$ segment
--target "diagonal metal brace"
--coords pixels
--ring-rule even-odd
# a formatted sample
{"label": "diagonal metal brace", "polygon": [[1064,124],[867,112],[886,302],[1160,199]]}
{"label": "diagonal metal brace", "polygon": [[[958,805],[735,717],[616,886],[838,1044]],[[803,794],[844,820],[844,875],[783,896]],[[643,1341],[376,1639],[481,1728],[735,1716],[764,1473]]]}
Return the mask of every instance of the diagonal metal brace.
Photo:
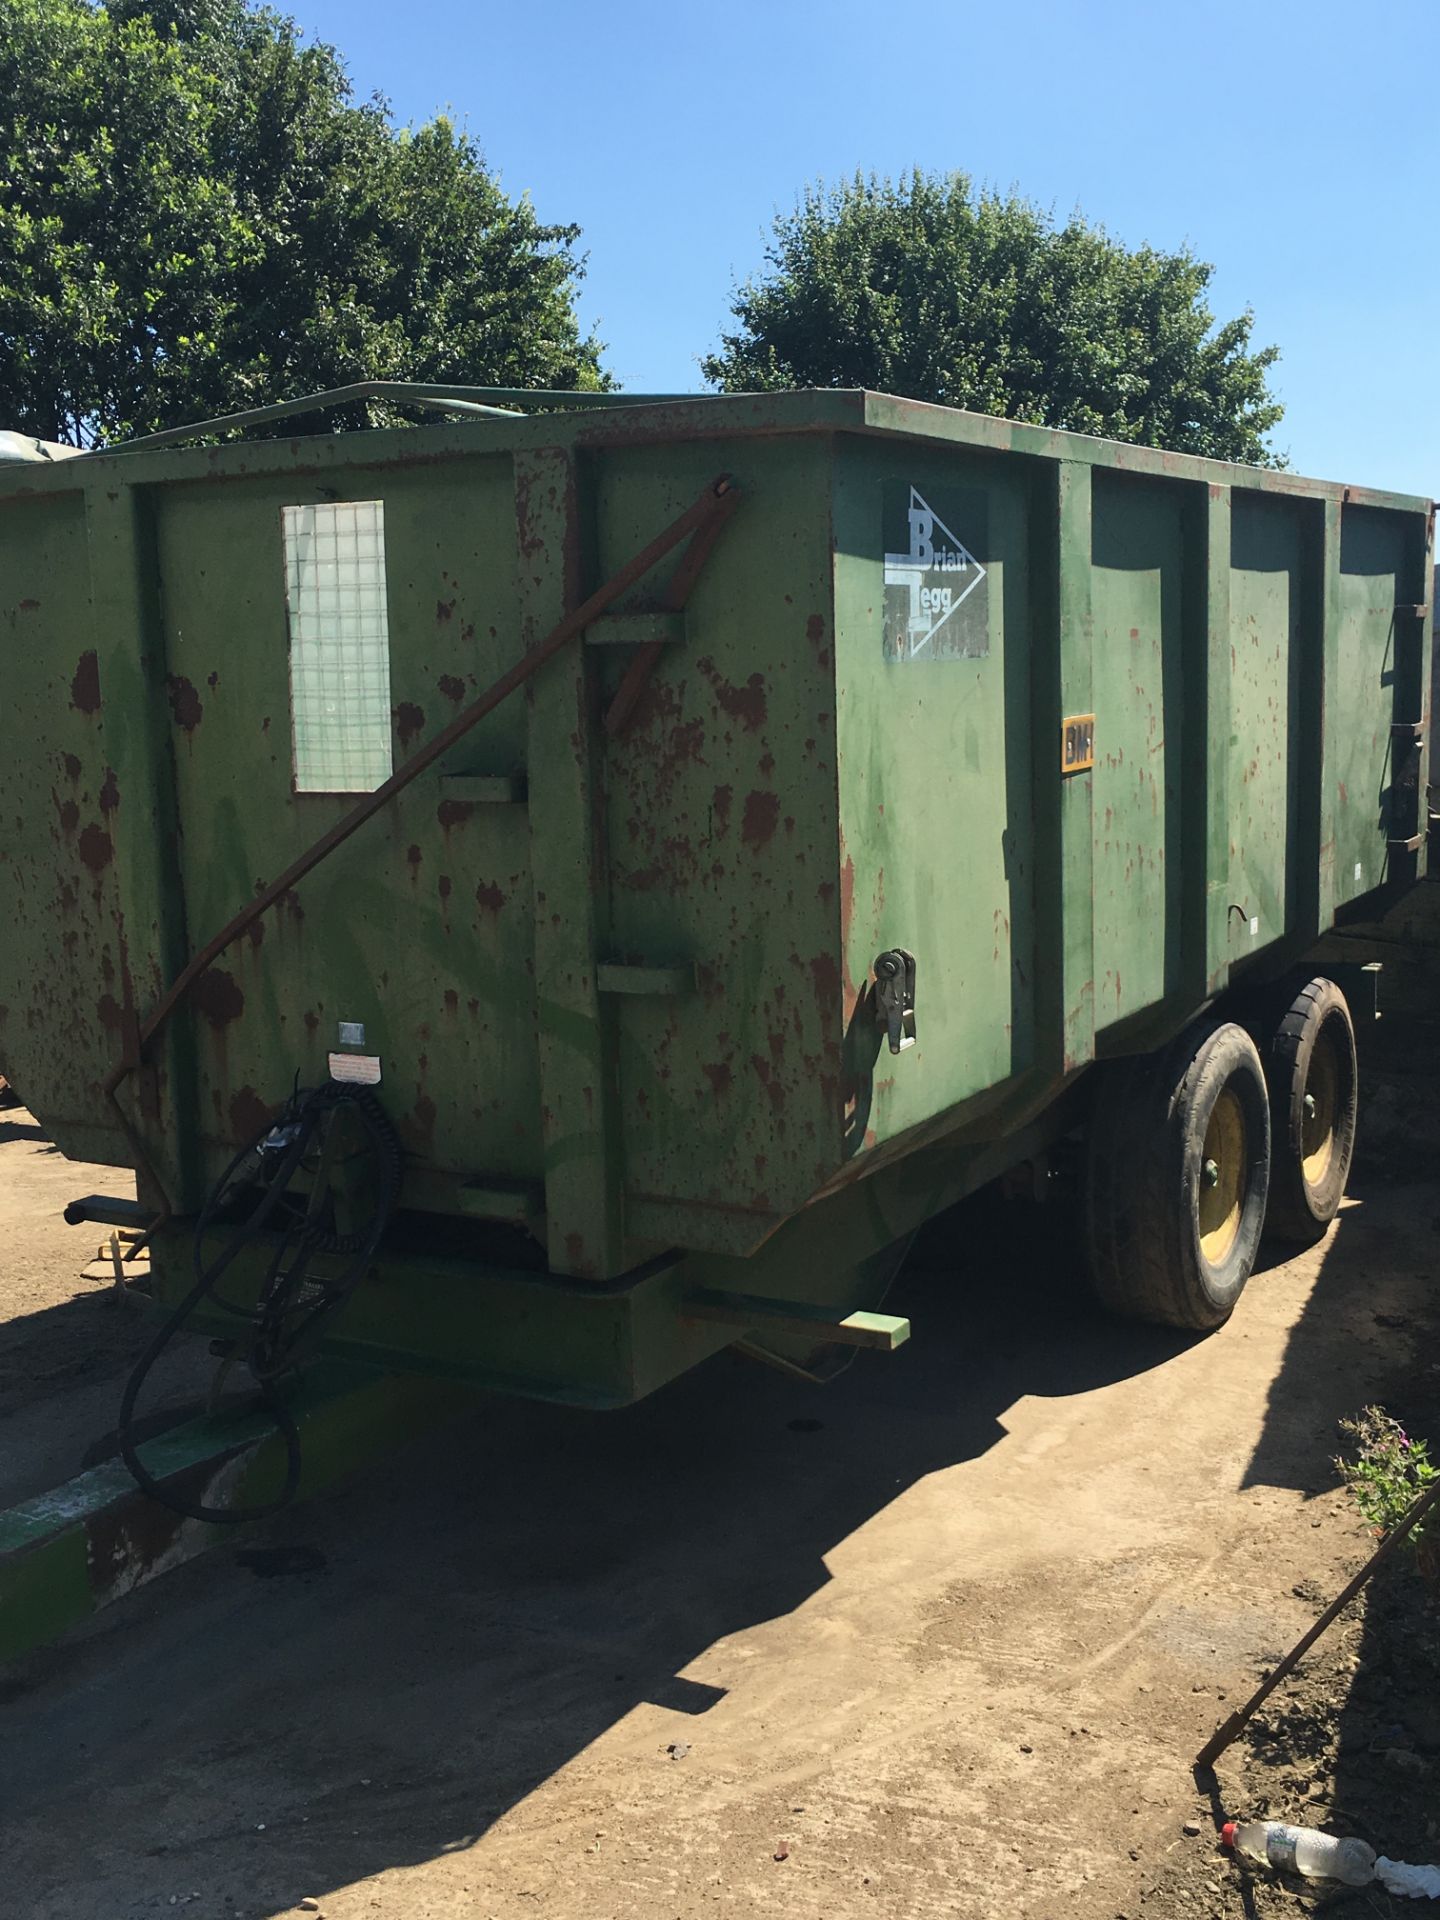
{"label": "diagonal metal brace", "polygon": [[682,607],[720,529],[733,511],[740,491],[730,476],[722,474],[668,527],[644,547],[373,792],[369,794],[266,886],[191,958],[138,1029],[137,1044],[106,1077],[102,1090],[117,1118],[140,1170],[163,1202],[150,1231],[154,1232],[171,1217],[173,1209],[138,1130],[116,1096],[120,1087],[142,1061],[145,1051],[199,978],[228,947],[332,853],[501,704],[644,577],[673,549],[693,535],[667,590]]}
{"label": "diagonal metal brace", "polygon": [[[682,611],[710,553],[739,501],[739,488],[729,479],[716,484],[720,502],[719,510],[696,531],[662,595],[658,611],[675,614]],[[662,639],[643,642],[630,664],[604,717],[604,730],[614,738],[625,730],[667,644]]]}

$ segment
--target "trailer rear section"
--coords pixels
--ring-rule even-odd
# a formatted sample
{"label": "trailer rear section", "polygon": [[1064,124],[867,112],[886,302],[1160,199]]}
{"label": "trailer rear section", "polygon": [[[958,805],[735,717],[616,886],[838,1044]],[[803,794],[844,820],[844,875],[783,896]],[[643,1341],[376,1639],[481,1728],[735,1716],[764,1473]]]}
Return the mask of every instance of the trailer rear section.
{"label": "trailer rear section", "polygon": [[11,747],[0,768],[7,937],[0,955],[0,1056],[66,1154],[139,1172],[139,1206],[88,1195],[74,1212],[149,1232],[157,1298],[252,1364],[274,1410],[300,1362],[370,1366],[607,1407],[633,1400],[730,1343],[818,1374],[850,1346],[894,1346],[909,1329],[880,1309],[909,1234],[953,1201],[1014,1166],[1079,1168],[1086,1265],[1112,1306],[1188,1325],[1214,1325],[1234,1307],[1263,1229],[1322,1232],[1341,1192],[1357,1110],[1350,1005],[1303,957],[1339,916],[1422,872],[1432,535],[1430,503],[1110,444],[866,393],[791,394],[479,417],[496,396],[431,395],[469,415],[444,425],[0,464],[0,693]]}

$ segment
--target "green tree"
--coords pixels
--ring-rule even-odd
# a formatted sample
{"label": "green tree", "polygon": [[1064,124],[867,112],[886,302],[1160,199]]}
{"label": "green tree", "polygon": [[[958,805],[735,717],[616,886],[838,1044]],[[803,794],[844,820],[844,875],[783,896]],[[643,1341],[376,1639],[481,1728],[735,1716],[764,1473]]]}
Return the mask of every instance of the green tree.
{"label": "green tree", "polygon": [[1278,349],[1250,350],[1251,313],[1217,325],[1205,297],[1213,269],[1186,250],[1128,249],[1077,215],[1061,227],[1024,198],[975,189],[967,175],[930,176],[917,171],[900,183],[860,176],[838,188],[815,187],[775,222],[763,274],[737,289],[731,306],[738,327],[703,364],[707,379],[729,391],[803,387],[866,387],[1036,423],[1255,464],[1279,464],[1266,439],[1283,414],[1266,383]]}
{"label": "green tree", "polygon": [[74,443],[119,437],[369,377],[543,387],[607,387],[597,340],[581,335],[574,304],[583,265],[575,226],[542,224],[527,199],[508,200],[472,140],[443,117],[415,131],[394,130],[383,101],[355,103],[338,55],[326,45],[304,46],[288,17],[226,0],[0,0],[0,425]]}

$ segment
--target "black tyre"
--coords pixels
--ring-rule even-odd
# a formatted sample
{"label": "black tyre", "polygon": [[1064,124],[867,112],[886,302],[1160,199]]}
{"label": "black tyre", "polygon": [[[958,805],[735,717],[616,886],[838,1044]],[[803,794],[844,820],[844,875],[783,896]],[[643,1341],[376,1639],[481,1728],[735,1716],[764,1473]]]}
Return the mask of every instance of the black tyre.
{"label": "black tyre", "polygon": [[1272,1171],[1266,1229],[1280,1240],[1308,1244],[1322,1237],[1340,1207],[1353,1158],[1358,1114],[1358,1079],[1354,1027],[1345,997],[1335,982],[1321,976],[1309,981],[1295,996],[1272,1034],[1265,1056],[1272,1120]]}
{"label": "black tyre", "polygon": [[1085,1242],[1093,1286],[1104,1305],[1128,1316],[1188,1329],[1210,1330],[1228,1319],[1251,1273],[1263,1230],[1269,1181],[1270,1115],[1260,1055],[1246,1031],[1235,1025],[1206,1022],[1191,1028],[1167,1050],[1103,1069],[1089,1136],[1084,1213]]}

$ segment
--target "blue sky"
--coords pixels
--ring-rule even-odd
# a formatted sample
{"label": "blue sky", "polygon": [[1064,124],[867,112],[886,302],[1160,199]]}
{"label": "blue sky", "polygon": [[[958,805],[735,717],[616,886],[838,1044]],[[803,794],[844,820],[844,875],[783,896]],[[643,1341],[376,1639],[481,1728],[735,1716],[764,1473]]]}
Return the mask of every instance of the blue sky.
{"label": "blue sky", "polygon": [[607,364],[627,388],[699,390],[698,356],[718,342],[734,282],[761,267],[768,223],[807,182],[864,170],[961,169],[1068,214],[1075,206],[1128,243],[1192,247],[1217,267],[1212,299],[1220,317],[1253,306],[1257,341],[1282,347],[1275,385],[1288,410],[1275,442],[1305,474],[1420,493],[1440,492],[1440,409],[1432,348],[1440,318],[1440,275],[1431,217],[1440,81],[1438,1],[1209,0],[1205,8],[1123,0],[866,3],[862,0],[735,0],[702,6],[631,0],[467,4],[448,0],[289,0],[304,29],[341,49],[358,92],[383,91],[401,122],[447,110],[467,125],[512,196],[528,190],[542,218],[580,223],[590,260],[581,311],[608,344]]}

